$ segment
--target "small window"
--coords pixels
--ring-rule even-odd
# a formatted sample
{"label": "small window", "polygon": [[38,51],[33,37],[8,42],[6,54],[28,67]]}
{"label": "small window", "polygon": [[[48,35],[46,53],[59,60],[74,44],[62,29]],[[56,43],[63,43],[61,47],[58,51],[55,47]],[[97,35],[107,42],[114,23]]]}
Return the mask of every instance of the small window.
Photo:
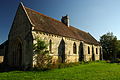
{"label": "small window", "polygon": [[76,47],[76,43],[74,41],[73,48],[73,52],[75,55],[77,51]]}
{"label": "small window", "polygon": [[49,50],[51,54],[52,51],[52,40],[50,40],[49,43]]}
{"label": "small window", "polygon": [[98,49],[96,47],[96,54],[98,54]]}
{"label": "small window", "polygon": [[90,54],[90,47],[88,45],[88,54]]}

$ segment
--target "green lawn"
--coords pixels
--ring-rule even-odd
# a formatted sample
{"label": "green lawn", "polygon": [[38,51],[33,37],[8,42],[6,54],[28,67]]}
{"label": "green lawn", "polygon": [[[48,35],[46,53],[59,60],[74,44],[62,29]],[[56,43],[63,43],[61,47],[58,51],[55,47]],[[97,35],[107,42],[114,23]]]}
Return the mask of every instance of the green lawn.
{"label": "green lawn", "polygon": [[69,67],[70,68],[55,69],[42,72],[38,71],[18,71],[6,72],[0,73],[0,80],[120,80],[120,64],[113,64],[102,62],[91,62],[93,63],[85,64],[80,64],[79,66]]}

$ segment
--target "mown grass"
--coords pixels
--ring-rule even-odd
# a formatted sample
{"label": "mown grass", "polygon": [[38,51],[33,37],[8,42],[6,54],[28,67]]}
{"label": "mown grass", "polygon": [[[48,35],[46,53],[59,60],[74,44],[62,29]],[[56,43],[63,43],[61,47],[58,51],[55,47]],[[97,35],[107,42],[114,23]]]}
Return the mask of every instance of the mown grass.
{"label": "mown grass", "polygon": [[6,72],[0,73],[0,80],[120,80],[120,64],[111,63],[99,62],[91,62],[93,63],[85,64],[81,64],[78,66],[70,67],[68,68],[56,69],[44,71],[18,71]]}

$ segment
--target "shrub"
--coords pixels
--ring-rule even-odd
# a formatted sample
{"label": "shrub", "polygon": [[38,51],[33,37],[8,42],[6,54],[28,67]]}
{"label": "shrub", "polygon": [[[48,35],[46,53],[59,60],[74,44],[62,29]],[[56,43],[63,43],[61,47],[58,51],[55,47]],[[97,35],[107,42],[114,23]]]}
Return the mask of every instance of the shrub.
{"label": "shrub", "polygon": [[36,40],[37,42],[33,44],[34,60],[33,58],[35,64],[34,67],[35,69],[39,69],[44,70],[49,69],[52,61],[52,56],[49,55],[49,51],[47,50],[47,46],[48,46],[45,42],[45,41],[40,40],[42,39],[36,38]]}
{"label": "shrub", "polygon": [[113,60],[112,59],[111,63],[120,63],[120,59],[118,58],[117,58]]}

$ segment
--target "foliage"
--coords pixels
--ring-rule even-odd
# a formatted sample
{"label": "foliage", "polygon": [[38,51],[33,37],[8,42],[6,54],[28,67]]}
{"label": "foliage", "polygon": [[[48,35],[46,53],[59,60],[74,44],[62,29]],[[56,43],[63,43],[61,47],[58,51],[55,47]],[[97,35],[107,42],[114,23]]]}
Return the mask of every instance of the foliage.
{"label": "foliage", "polygon": [[67,68],[56,69],[45,71],[16,71],[8,72],[0,73],[0,80],[119,80],[120,78],[120,65],[118,64],[113,63],[97,62],[92,62],[94,63],[84,64],[79,64],[79,66],[75,66]]}
{"label": "foliage", "polygon": [[118,58],[117,58],[112,62],[115,63],[120,63],[120,59]]}
{"label": "foliage", "polygon": [[47,48],[48,45],[44,42],[46,41],[43,41],[37,37],[35,39],[36,41],[37,42],[33,44],[33,50],[35,55],[36,53],[38,54],[42,53],[41,54],[45,52],[46,51],[48,51]]}
{"label": "foliage", "polygon": [[104,35],[100,37],[100,42],[102,46],[103,52],[103,58],[106,60],[115,60],[115,59],[117,55],[118,49],[118,44],[117,46],[118,40],[117,42],[117,37],[112,34],[114,33],[106,33],[108,34],[104,34]]}
{"label": "foliage", "polygon": [[118,40],[117,43],[117,58],[119,58],[120,60],[120,40]]}
{"label": "foliage", "polygon": [[49,54],[49,51],[47,49],[48,46],[45,42],[45,41],[40,40],[42,39],[36,38],[36,43],[33,44],[34,60],[35,64],[36,63],[35,67],[36,69],[40,69],[43,70],[48,69],[51,64],[52,60],[52,58]]}

